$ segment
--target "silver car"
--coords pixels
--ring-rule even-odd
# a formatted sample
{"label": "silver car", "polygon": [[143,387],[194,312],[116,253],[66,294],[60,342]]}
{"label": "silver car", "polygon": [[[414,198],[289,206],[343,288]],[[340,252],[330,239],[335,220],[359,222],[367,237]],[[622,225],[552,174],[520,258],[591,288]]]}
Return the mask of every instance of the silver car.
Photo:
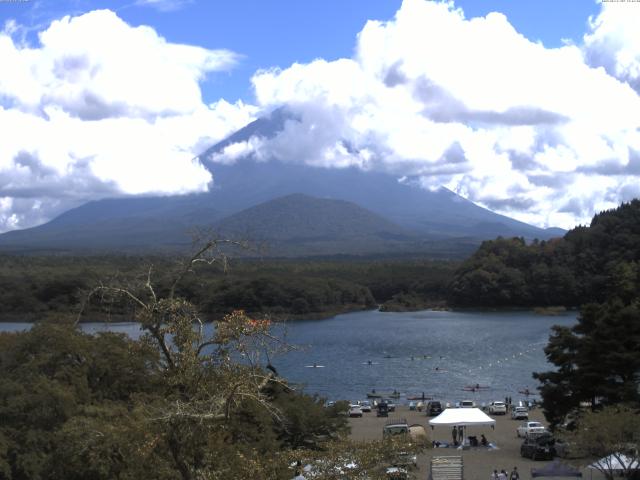
{"label": "silver car", "polygon": [[517,429],[516,434],[517,432],[517,437],[526,437],[533,434],[540,434],[546,432],[545,428],[540,422],[532,421],[526,421],[521,424]]}

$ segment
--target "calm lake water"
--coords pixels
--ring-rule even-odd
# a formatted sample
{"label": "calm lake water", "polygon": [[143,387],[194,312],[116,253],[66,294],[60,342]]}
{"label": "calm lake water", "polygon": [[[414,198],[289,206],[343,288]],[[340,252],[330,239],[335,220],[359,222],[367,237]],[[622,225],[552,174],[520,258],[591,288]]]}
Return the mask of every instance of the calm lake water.
{"label": "calm lake water", "polygon": [[[289,342],[298,346],[299,350],[271,359],[279,373],[290,381],[297,383],[308,393],[317,393],[328,399],[364,399],[368,391],[400,391],[403,395],[399,401],[404,403],[406,395],[425,395],[449,402],[472,399],[479,403],[502,399],[509,394],[514,400],[524,398],[519,392],[527,389],[536,393],[536,382],[532,379],[531,372],[549,370],[543,350],[547,343],[551,325],[573,325],[576,321],[576,312],[550,317],[527,312],[443,312],[429,311],[402,313],[368,311],[341,315],[324,320],[290,322],[284,327]],[[85,331],[96,332],[110,329],[137,337],[140,332],[137,323],[89,323],[81,325]],[[28,323],[0,323],[0,330],[12,331],[30,328]],[[476,392],[464,391],[465,386],[478,384],[487,387]],[[322,367],[310,368],[314,364]]]}

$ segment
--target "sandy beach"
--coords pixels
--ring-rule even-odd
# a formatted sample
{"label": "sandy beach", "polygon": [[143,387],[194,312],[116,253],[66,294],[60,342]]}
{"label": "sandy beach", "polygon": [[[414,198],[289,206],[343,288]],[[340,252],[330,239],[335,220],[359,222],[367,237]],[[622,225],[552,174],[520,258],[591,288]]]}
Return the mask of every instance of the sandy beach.
{"label": "sandy beach", "polygon": [[[495,430],[488,427],[468,427],[466,435],[475,435],[479,439],[481,434],[485,435],[488,441],[496,445],[496,450],[480,447],[463,450],[455,448],[439,448],[429,449],[418,457],[418,469],[413,471],[414,479],[428,479],[430,459],[434,456],[462,455],[464,461],[464,480],[488,480],[493,469],[504,469],[509,473],[516,465],[523,480],[531,478],[531,468],[540,468],[547,465],[550,461],[534,461],[520,456],[520,446],[523,440],[516,437],[516,428],[522,421],[511,419],[509,415],[493,416],[496,421]],[[378,440],[382,438],[383,427],[390,419],[405,418],[408,424],[419,424],[425,427],[430,440],[451,442],[451,429],[447,427],[437,427],[432,430],[428,425],[429,418],[424,412],[412,411],[406,406],[398,406],[395,412],[390,413],[388,418],[376,416],[376,412],[364,413],[363,418],[351,418],[349,422],[351,426],[351,438],[358,441]],[[605,478],[598,472],[584,467],[584,460],[572,459],[561,459],[564,462],[580,468],[585,479],[601,480]],[[535,409],[530,412],[530,420],[539,421],[546,425],[542,411]]]}

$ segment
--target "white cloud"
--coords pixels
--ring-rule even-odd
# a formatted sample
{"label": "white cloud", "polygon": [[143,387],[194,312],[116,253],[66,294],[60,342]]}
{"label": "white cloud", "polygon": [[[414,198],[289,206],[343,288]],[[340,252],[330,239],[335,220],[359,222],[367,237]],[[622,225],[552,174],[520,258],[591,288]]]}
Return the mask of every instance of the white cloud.
{"label": "white cloud", "polygon": [[[630,157],[640,152],[640,97],[634,89],[638,71],[640,8],[613,10],[606,7],[592,23],[583,48],[573,45],[549,49],[520,35],[500,12],[469,20],[451,3],[405,0],[393,20],[386,22],[369,22],[359,34],[354,57],[330,62],[323,60],[255,73],[253,82],[259,107],[266,108],[288,103],[302,121],[289,123],[279,137],[252,146],[257,153],[319,165],[352,165],[395,172],[401,175],[420,175],[426,189],[443,185],[475,202],[537,225],[570,227],[579,222],[587,222],[596,210],[613,207],[634,189],[620,187],[638,182],[639,172],[630,167]],[[596,49],[602,69],[593,62]]]}
{"label": "white cloud", "polygon": [[6,132],[0,145],[0,231],[37,224],[65,209],[90,199],[131,194],[174,194],[206,190],[211,179],[210,171],[193,158],[213,143],[254,119],[256,108],[239,102],[231,104],[223,100],[207,106],[202,101],[199,83],[208,73],[232,67],[237,57],[231,52],[170,43],[147,26],[131,27],[108,9],[55,21],[39,35],[40,45],[31,47],[15,43],[11,35],[16,26],[12,24],[0,34],[0,57],[7,68],[0,69],[0,131]]}
{"label": "white cloud", "polygon": [[611,75],[627,83],[640,94],[640,27],[640,5],[609,2],[602,4],[602,9],[598,16],[589,20],[590,31],[584,36],[584,49],[585,59],[588,64],[595,67],[602,67]]}
{"label": "white cloud", "polygon": [[[601,13],[590,20],[583,44],[550,49],[519,34],[500,12],[469,19],[451,2],[405,0],[394,18],[386,22],[369,21],[358,35],[353,57],[330,61],[322,60],[256,72],[252,79],[257,105],[219,103],[203,105],[199,83],[209,73],[233,67],[238,58],[231,52],[170,43],[149,27],[132,27],[108,10],[57,20],[40,34],[40,46],[30,47],[15,39],[20,26],[9,22],[0,36],[0,60],[11,67],[0,69],[0,129],[12,132],[0,142],[0,230],[31,225],[86,199],[128,194],[171,194],[205,190],[212,177],[193,157],[215,142],[254,119],[258,113],[286,104],[299,120],[287,121],[284,131],[273,139],[259,138],[228,146],[213,160],[231,162],[250,153],[258,160],[277,158],[329,167],[355,166],[419,178],[424,188],[446,187],[478,203],[530,223],[570,227],[589,220],[595,211],[611,207],[640,193],[640,28],[640,9],[631,3],[603,3]],[[163,8],[185,3],[167,0],[141,0],[137,3]]]}

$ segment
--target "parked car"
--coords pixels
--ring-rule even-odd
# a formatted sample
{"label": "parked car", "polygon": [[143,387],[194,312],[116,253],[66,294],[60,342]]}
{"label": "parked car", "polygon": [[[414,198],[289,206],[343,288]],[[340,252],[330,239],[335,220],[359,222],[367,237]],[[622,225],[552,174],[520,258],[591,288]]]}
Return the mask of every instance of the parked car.
{"label": "parked car", "polygon": [[377,404],[377,417],[387,417],[389,412],[388,405],[386,402],[382,401]]}
{"label": "parked car", "polygon": [[426,409],[426,415],[429,416],[436,416],[440,414],[443,410],[441,402],[436,400],[433,400],[428,402]]}
{"label": "parked car", "polygon": [[359,404],[361,408],[362,412],[370,412],[372,411],[371,402],[367,400],[363,400],[365,401],[360,401]]}
{"label": "parked car", "polygon": [[535,434],[527,436],[521,446],[520,451],[522,457],[527,457],[533,460],[549,459],[553,459],[556,453],[555,446],[555,441],[552,435],[546,432],[537,435]]}
{"label": "parked car", "polygon": [[349,417],[361,417],[363,416],[363,412],[361,407],[359,405],[354,404],[350,406],[349,413]]}
{"label": "parked car", "polygon": [[516,432],[518,437],[526,437],[532,434],[538,434],[546,432],[545,428],[540,422],[532,421],[527,421],[518,426]]}
{"label": "parked car", "polygon": [[528,418],[528,410],[526,407],[522,406],[517,406],[512,408],[511,413],[511,418],[515,420],[527,420]]}
{"label": "parked car", "polygon": [[409,427],[407,423],[406,419],[393,419],[388,421],[383,428],[383,438],[396,435],[401,435],[409,433]]}
{"label": "parked car", "polygon": [[388,410],[390,412],[394,412],[396,408],[396,404],[390,399],[383,399],[385,400],[381,400],[387,404]]}
{"label": "parked car", "polygon": [[472,400],[464,400],[460,402],[459,401],[458,407],[461,408],[475,408],[476,406],[475,402]]}
{"label": "parked car", "polygon": [[488,409],[490,414],[497,415],[506,415],[507,409],[506,404],[502,401],[494,401],[489,404],[489,405]]}

